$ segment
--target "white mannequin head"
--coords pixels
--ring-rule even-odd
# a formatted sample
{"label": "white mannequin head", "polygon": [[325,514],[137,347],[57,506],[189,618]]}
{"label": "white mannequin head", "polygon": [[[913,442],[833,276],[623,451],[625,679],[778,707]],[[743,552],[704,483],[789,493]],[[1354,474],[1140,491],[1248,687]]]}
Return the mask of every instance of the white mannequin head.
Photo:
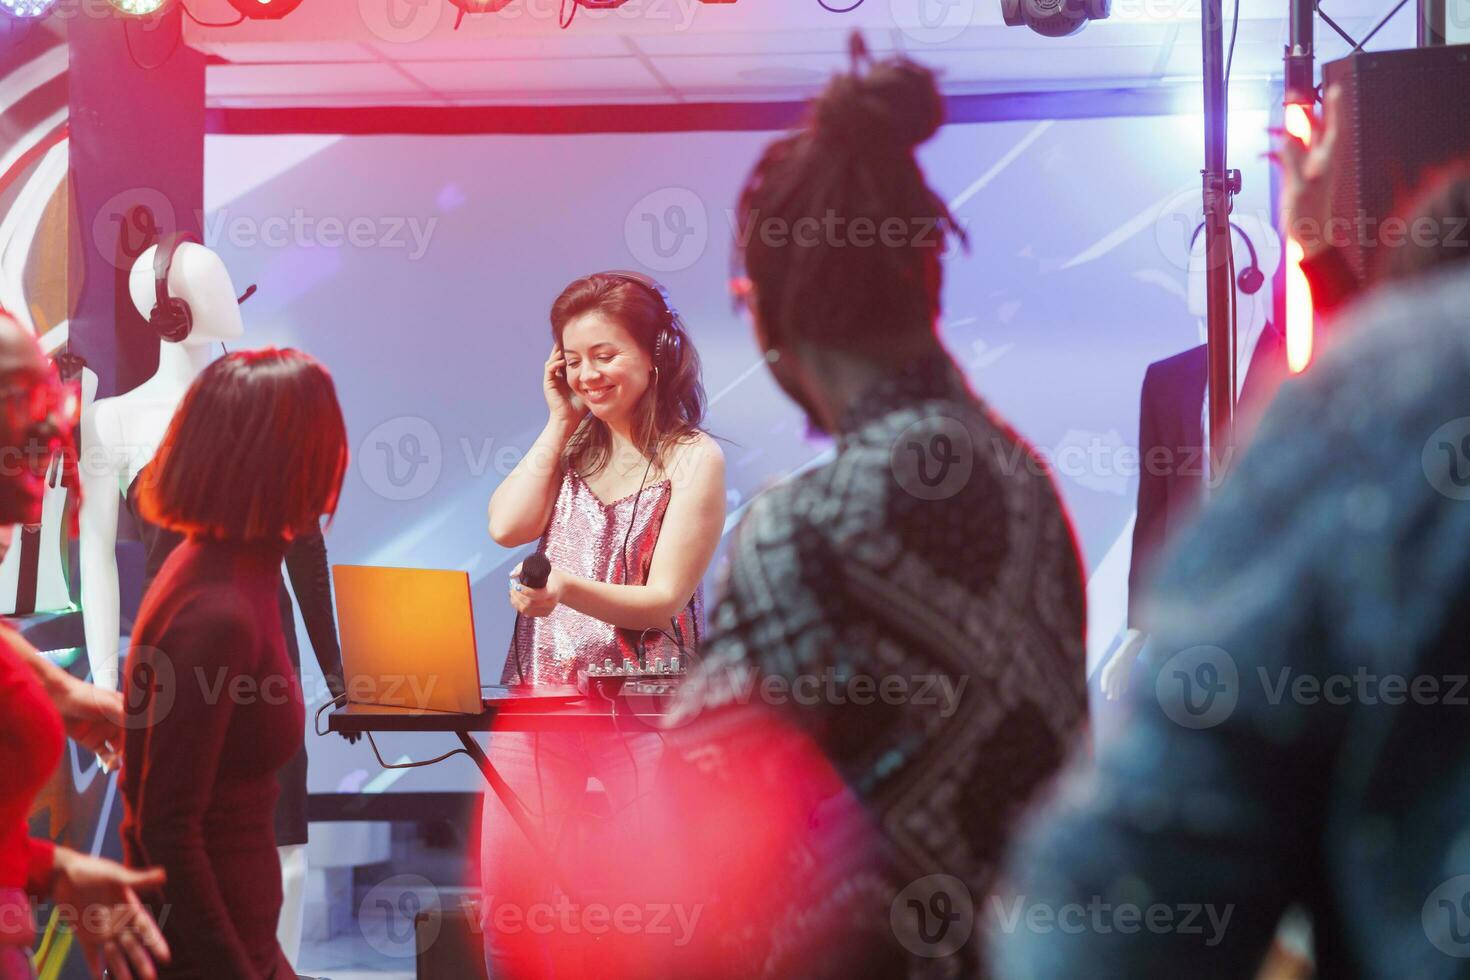
{"label": "white mannequin head", "polygon": [[[1251,258],[1250,249],[1241,234],[1248,236],[1255,250],[1257,264],[1265,280],[1261,288],[1254,294],[1248,294],[1236,288],[1239,333],[1242,340],[1259,332],[1270,317],[1272,304],[1272,280],[1281,262],[1282,253],[1280,237],[1272,226],[1254,215],[1238,214],[1231,216],[1235,268],[1237,276],[1250,265]],[[1187,288],[1187,302],[1190,313],[1197,318],[1201,343],[1205,342],[1206,292],[1205,236],[1202,232],[1195,237],[1190,251]]]}
{"label": "white mannequin head", "polygon": [[[244,334],[244,326],[234,285],[222,259],[212,250],[202,245],[187,242],[180,245],[175,254],[168,278],[168,295],[186,301],[192,310],[193,324],[190,334],[180,344],[199,345],[236,340]],[[147,248],[138,258],[131,271],[129,286],[132,302],[143,318],[148,319],[157,302],[154,265],[158,246]]]}

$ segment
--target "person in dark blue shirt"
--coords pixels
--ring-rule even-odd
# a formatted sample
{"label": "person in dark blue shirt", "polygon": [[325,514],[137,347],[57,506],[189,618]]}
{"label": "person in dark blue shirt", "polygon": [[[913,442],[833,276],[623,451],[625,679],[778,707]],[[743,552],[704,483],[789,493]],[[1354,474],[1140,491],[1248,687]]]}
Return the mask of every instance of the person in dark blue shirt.
{"label": "person in dark blue shirt", "polygon": [[1252,976],[1288,906],[1304,907],[1312,920],[1318,974],[1327,978],[1464,976],[1470,949],[1470,667],[1464,646],[1470,619],[1470,269],[1458,262],[1370,296],[1343,322],[1338,343],[1306,374],[1285,384],[1237,467],[1161,568],[1149,608],[1159,650],[1153,675],[1131,686],[1129,723],[1090,766],[1080,766],[1012,856],[1009,888],[982,912],[999,975],[1033,977]]}

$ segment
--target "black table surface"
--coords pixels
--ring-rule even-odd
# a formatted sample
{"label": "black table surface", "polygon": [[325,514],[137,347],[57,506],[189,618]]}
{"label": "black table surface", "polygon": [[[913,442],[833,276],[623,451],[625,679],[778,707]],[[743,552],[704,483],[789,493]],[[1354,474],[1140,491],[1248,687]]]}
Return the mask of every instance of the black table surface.
{"label": "black table surface", "polygon": [[617,725],[607,701],[580,695],[570,688],[568,693],[503,698],[487,697],[484,710],[476,714],[351,703],[328,714],[328,731],[344,733],[389,732],[577,731],[612,729]]}

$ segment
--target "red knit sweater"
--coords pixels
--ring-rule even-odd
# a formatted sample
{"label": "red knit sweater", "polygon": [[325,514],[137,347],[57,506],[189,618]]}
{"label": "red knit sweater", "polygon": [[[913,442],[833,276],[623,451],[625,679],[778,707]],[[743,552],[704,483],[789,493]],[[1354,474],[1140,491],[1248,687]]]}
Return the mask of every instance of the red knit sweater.
{"label": "red knit sweater", "polygon": [[[24,901],[22,890],[39,893],[52,868],[54,844],[28,838],[27,818],[34,799],[59,762],[65,740],[60,717],[46,696],[34,671],[9,648],[10,628],[0,626],[0,774],[0,900],[8,905]],[[30,942],[33,937],[30,913],[16,914],[13,908],[0,915],[0,945]]]}

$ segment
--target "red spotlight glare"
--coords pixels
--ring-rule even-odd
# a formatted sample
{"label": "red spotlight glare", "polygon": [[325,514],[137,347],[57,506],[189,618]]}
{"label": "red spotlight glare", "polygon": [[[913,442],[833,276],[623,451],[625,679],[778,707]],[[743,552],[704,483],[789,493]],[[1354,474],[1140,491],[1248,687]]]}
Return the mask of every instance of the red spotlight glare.
{"label": "red spotlight glare", "polygon": [[[850,872],[861,882],[883,867],[878,835],[863,807],[818,746],[788,719],[761,705],[714,709],[660,734],[659,773],[619,810],[593,819],[559,846],[568,882],[554,900],[550,888],[535,881],[541,863],[528,851],[515,850],[481,871],[486,885],[482,919],[510,963],[527,965],[518,975],[640,980],[649,977],[697,977],[701,980],[745,980],[753,976],[852,975],[868,947],[852,936],[831,931],[844,917],[804,925],[794,934],[783,934],[799,910],[842,904],[831,885]],[[874,916],[885,936],[890,932],[887,900]],[[763,966],[777,953],[785,970],[762,974]],[[492,794],[484,806],[501,806]]]}
{"label": "red spotlight glare", "polygon": [[1300,266],[1305,256],[1303,247],[1294,237],[1286,237],[1286,318],[1287,322],[1286,341],[1289,368],[1292,374],[1299,373],[1307,368],[1312,356],[1314,335],[1314,308],[1309,285]]}

